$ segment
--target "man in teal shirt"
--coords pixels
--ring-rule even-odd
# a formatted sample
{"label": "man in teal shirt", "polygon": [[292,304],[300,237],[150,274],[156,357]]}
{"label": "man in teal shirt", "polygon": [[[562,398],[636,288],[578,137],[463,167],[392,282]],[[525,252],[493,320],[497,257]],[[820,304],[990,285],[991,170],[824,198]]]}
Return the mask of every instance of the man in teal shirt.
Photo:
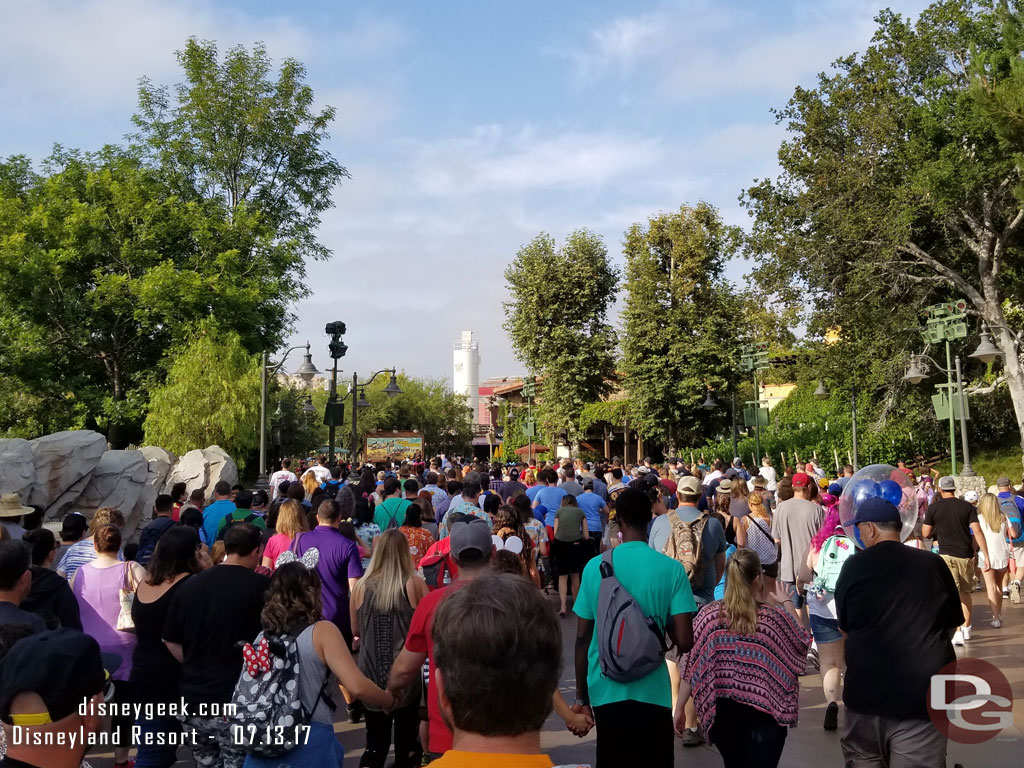
{"label": "man in teal shirt", "polygon": [[[574,711],[591,711],[597,727],[596,768],[627,765],[638,760],[637,745],[642,745],[644,768],[671,767],[673,763],[674,741],[671,705],[672,693],[667,665],[662,664],[643,678],[626,683],[612,681],[602,674],[594,629],[598,606],[601,558],[592,558],[584,569],[579,594],[572,608],[579,618],[575,648],[577,693]],[[629,487],[616,500],[616,519],[620,527],[623,543],[613,550],[614,575],[635,600],[645,615],[655,621],[682,654],[692,647],[692,617],[696,606],[685,570],[681,563],[650,548],[646,541],[646,531],[652,515],[652,502],[648,491]]]}

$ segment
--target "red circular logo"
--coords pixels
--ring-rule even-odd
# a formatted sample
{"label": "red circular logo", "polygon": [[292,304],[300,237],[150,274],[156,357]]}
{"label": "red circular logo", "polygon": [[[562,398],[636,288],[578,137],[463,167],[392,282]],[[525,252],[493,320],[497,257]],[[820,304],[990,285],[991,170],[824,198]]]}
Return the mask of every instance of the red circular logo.
{"label": "red circular logo", "polygon": [[963,658],[944,666],[930,681],[927,706],[931,721],[949,740],[964,744],[979,744],[994,738],[1004,729],[1013,726],[1012,697],[1011,686],[1004,674],[992,664],[981,659]]}

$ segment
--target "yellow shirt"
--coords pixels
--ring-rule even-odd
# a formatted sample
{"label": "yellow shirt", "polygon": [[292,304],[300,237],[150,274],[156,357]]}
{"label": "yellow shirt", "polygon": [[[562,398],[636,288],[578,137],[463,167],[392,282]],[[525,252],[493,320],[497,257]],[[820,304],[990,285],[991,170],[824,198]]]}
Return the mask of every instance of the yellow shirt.
{"label": "yellow shirt", "polygon": [[541,754],[518,754],[469,752],[457,750],[449,750],[438,759],[430,763],[431,768],[552,768],[553,764],[547,755]]}

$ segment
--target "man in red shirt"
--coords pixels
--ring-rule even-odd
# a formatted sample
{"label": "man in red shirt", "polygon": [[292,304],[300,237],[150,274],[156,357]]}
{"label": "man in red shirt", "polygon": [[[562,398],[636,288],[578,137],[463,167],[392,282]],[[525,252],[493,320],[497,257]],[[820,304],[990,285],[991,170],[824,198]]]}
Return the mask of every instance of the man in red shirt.
{"label": "man in red shirt", "polygon": [[441,715],[435,690],[433,620],[439,604],[454,590],[490,572],[489,567],[495,550],[488,525],[483,519],[475,518],[467,522],[454,522],[450,531],[451,555],[458,565],[458,577],[450,586],[432,591],[417,605],[403,649],[395,660],[388,681],[388,690],[394,692],[401,691],[414,684],[425,660],[430,659],[427,703],[429,724],[428,742],[423,749],[433,760],[452,748],[453,734]]}

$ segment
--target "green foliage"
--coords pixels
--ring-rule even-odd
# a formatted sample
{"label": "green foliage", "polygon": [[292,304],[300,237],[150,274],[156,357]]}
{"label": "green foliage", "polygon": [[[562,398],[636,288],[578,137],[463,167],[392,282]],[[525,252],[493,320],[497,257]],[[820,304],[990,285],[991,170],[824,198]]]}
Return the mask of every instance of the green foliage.
{"label": "green foliage", "polygon": [[144,423],[145,441],[180,455],[190,450],[216,444],[230,454],[242,468],[247,456],[259,444],[260,358],[246,351],[238,334],[232,331],[220,331],[212,321],[198,325],[189,342],[179,351],[172,354],[166,382],[153,389],[148,414]]}
{"label": "green foliage", "polygon": [[[364,390],[370,407],[360,407],[357,420],[358,445],[362,446],[367,434],[375,430],[417,431],[423,434],[425,454],[437,454],[443,452],[450,454],[466,451],[472,440],[472,428],[471,415],[464,396],[450,392],[442,380],[412,378],[400,372],[396,377],[402,393],[392,398],[383,391],[388,382],[387,374],[382,374]],[[352,398],[342,393],[345,409],[345,425],[338,428],[338,443],[350,448]]]}
{"label": "green foliage", "polygon": [[298,62],[285,61],[276,80],[270,80],[270,61],[263,47],[231,49],[220,63],[214,44],[191,40],[179,55],[185,78],[173,93],[143,81],[140,91],[137,144],[127,150],[111,146],[92,154],[56,148],[37,173],[25,156],[12,156],[0,164],[0,389],[13,395],[0,409],[0,433],[29,435],[82,426],[102,429],[115,447],[139,439],[151,389],[164,379],[168,350],[182,348],[197,321],[213,317],[221,330],[235,332],[248,353],[278,346],[289,321],[288,306],[306,293],[304,257],[328,254],[314,239],[320,213],[331,205],[330,190],[347,173],[321,146],[334,110],[312,111],[313,96]]}
{"label": "green foliage", "polygon": [[537,413],[546,434],[564,430],[572,443],[577,441],[579,417],[584,407],[608,391],[608,379],[614,371],[615,334],[605,318],[614,296],[618,275],[617,270],[608,260],[606,248],[599,237],[585,230],[576,230],[559,248],[550,236],[542,234],[520,249],[505,273],[511,299],[504,306],[506,317],[505,327],[519,358],[532,371],[544,375],[538,394],[544,405]]}
{"label": "green foliage", "polygon": [[[841,328],[842,342],[826,351],[826,375],[857,381],[886,416],[906,397],[900,374],[910,352],[919,350],[920,309],[929,304],[961,296],[993,328],[1004,326],[1003,299],[1020,294],[1022,270],[1019,238],[1024,212],[1012,192],[1021,185],[1021,164],[1014,158],[1024,137],[1013,120],[993,120],[993,111],[1014,112],[1020,99],[1019,20],[994,13],[991,2],[939,0],[912,22],[891,11],[880,12],[874,41],[864,53],[839,59],[832,73],[820,75],[815,89],[798,88],[777,117],[790,131],[778,154],[782,172],[778,179],[757,181],[743,199],[755,216],[747,254],[757,260],[760,286],[790,311],[802,311],[810,333],[821,338],[829,328]],[[1024,378],[1009,334],[999,331],[996,341],[1007,355],[1007,375],[1021,439],[1024,435]],[[971,71],[991,74],[986,95],[984,83],[971,88]]]}
{"label": "green foliage", "polygon": [[626,400],[618,400],[614,401],[601,401],[588,403],[580,414],[579,426],[580,432],[587,432],[592,425],[604,422],[616,426],[622,425],[630,412],[630,402]]}
{"label": "green foliage", "polygon": [[503,430],[503,445],[506,457],[512,457],[516,450],[529,444],[530,440],[524,433],[524,428],[529,412],[526,406],[513,407],[506,403],[501,405],[500,420]]}
{"label": "green foliage", "polygon": [[701,201],[694,207],[682,206],[678,213],[653,215],[645,226],[636,223],[625,233],[626,295],[623,313],[622,365],[626,375],[625,385],[630,397],[631,424],[645,437],[663,441],[692,439],[707,429],[715,417],[700,409],[709,388],[724,389],[730,378],[730,358],[735,356],[736,339],[724,343],[720,332],[738,317],[742,306],[723,278],[724,262],[736,252],[740,238],[739,229],[725,225],[715,207]]}
{"label": "green foliage", "polygon": [[274,80],[272,63],[263,44],[256,44],[250,52],[242,46],[231,47],[220,60],[216,43],[190,38],[177,56],[185,78],[172,92],[143,78],[139,89],[139,110],[133,119],[139,130],[139,148],[162,174],[173,191],[186,200],[221,198],[233,212],[243,207],[259,214],[262,224],[273,232],[294,258],[295,278],[301,282],[305,274],[302,257],[326,258],[330,252],[314,237],[322,212],[333,206],[331,191],[348,173],[322,145],[337,111],[331,106],[315,112],[313,91],[305,82],[305,67],[295,59],[285,58]]}

